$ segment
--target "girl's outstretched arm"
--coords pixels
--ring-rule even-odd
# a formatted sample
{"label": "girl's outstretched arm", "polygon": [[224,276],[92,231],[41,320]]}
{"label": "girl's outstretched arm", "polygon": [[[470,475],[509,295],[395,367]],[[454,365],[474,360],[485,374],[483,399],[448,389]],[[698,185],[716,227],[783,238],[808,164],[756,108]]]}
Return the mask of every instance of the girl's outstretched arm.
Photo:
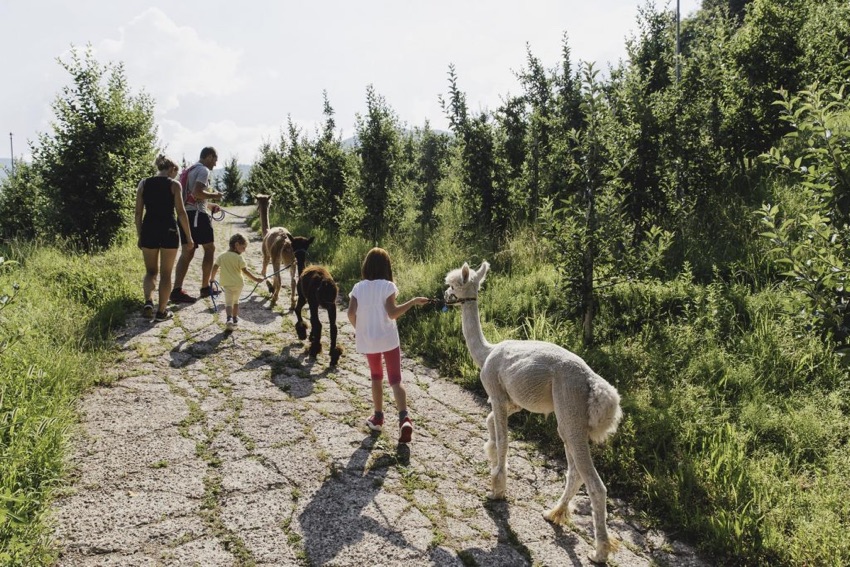
{"label": "girl's outstretched arm", "polygon": [[415,305],[423,305],[429,302],[428,298],[424,297],[415,297],[401,304],[396,304],[396,294],[393,294],[387,298],[385,305],[387,313],[390,319],[394,320],[400,317]]}

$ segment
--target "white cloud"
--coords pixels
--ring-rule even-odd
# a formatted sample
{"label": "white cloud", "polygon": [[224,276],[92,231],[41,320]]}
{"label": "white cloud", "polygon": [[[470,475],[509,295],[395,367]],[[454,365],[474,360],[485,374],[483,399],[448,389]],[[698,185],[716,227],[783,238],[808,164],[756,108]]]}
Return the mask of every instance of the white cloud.
{"label": "white cloud", "polygon": [[179,107],[183,98],[190,95],[205,97],[225,96],[236,92],[245,87],[245,81],[239,70],[241,51],[224,46],[214,40],[202,35],[202,26],[199,30],[187,25],[178,25],[158,8],[148,8],[119,30],[119,39],[106,39],[94,47],[98,53],[102,52],[106,59],[122,61],[132,84],[144,86],[145,90],[155,98],[158,104],[158,111],[164,114]]}

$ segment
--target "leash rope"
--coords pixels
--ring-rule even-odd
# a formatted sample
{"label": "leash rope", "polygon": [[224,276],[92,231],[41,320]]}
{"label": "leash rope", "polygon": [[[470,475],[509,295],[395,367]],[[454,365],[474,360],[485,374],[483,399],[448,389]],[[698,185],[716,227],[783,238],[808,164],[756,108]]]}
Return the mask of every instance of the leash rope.
{"label": "leash rope", "polygon": [[211,218],[216,221],[222,221],[228,214],[237,218],[244,219],[248,220],[249,216],[244,216],[238,215],[219,206],[218,212],[210,214]]}
{"label": "leash rope", "polygon": [[[265,281],[277,275],[290,268],[294,263],[293,261],[276,272],[264,277],[258,282],[256,282],[252,290],[247,295],[240,297],[239,301],[243,301],[251,297],[254,293],[259,285]],[[213,284],[221,293],[221,287],[218,281],[214,280],[210,280],[211,291]],[[211,292],[210,296],[212,300],[214,313],[217,312],[216,302],[213,294]]]}

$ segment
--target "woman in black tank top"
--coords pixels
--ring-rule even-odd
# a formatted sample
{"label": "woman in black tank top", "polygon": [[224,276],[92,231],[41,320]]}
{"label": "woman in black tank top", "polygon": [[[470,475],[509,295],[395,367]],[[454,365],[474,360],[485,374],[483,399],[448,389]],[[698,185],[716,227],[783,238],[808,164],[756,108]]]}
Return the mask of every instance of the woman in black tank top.
{"label": "woman in black tank top", "polygon": [[[179,169],[175,162],[161,154],[156,161],[158,175],[142,180],[139,184],[136,197],[135,220],[139,247],[142,251],[146,268],[143,284],[145,300],[143,313],[147,317],[153,317],[157,322],[171,318],[171,313],[166,308],[172,285],[172,273],[180,242],[177,224],[178,219],[189,241],[191,238],[188,218],[183,202],[181,185],[174,179]],[[154,315],[153,293],[159,275],[158,309]],[[192,245],[191,240],[187,244]]]}

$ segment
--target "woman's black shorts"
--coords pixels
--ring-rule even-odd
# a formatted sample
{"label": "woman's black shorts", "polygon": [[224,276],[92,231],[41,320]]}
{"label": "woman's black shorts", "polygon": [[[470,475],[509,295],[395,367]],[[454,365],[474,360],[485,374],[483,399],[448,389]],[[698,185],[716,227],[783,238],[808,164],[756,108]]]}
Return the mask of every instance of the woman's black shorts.
{"label": "woman's black shorts", "polygon": [[142,224],[139,242],[140,247],[155,249],[159,248],[170,249],[175,249],[179,248],[180,242],[177,228],[177,224],[174,220],[153,222],[147,221]]}
{"label": "woman's black shorts", "polygon": [[[193,210],[187,211],[192,238],[197,247],[214,241],[214,236],[211,219],[208,214]],[[186,238],[182,228],[178,226],[180,233],[181,242],[185,242]]]}

